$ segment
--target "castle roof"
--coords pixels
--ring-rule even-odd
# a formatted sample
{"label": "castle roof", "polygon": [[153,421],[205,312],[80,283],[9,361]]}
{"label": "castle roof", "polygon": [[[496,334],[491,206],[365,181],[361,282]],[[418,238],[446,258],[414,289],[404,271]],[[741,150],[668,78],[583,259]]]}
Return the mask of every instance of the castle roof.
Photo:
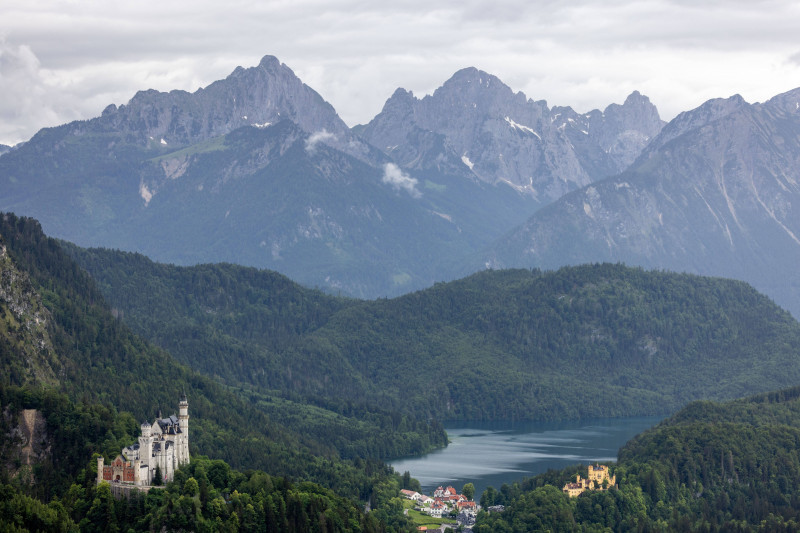
{"label": "castle roof", "polygon": [[177,417],[173,413],[170,417],[157,419],[156,422],[164,433],[168,434],[172,434],[181,433],[179,421]]}

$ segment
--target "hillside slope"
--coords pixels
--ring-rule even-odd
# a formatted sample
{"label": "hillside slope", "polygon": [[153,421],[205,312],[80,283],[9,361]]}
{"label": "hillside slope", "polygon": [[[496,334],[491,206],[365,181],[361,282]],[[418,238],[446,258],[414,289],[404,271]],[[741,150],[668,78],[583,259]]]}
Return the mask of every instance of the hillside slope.
{"label": "hillside slope", "polygon": [[[381,405],[421,416],[454,419],[547,419],[665,413],[695,399],[728,398],[800,383],[799,325],[793,318],[742,282],[605,265],[564,268],[554,272],[488,271],[401,297],[374,301],[338,300],[301,287],[276,274],[227,265],[184,268],[154,264],[141,256],[104,250],[71,248],[71,253],[95,277],[112,304],[136,331],[169,349],[188,365],[230,382],[288,391],[306,397]],[[195,341],[209,348],[204,352],[194,349]]]}
{"label": "hillside slope", "polygon": [[[274,474],[315,480],[351,498],[367,498],[371,477],[364,471],[363,460],[419,452],[445,443],[444,431],[437,424],[410,418],[380,407],[363,406],[349,413],[334,404],[331,409],[299,402],[263,391],[257,396],[227,388],[181,364],[164,351],[141,339],[113,315],[91,277],[67,256],[56,241],[45,236],[35,220],[0,214],[0,237],[6,253],[0,262],[0,278],[19,290],[0,292],[0,387],[46,388],[65,395],[73,401],[90,402],[132,413],[136,420],[150,419],[157,409],[170,409],[184,390],[189,399],[192,422],[191,452],[221,459],[238,468],[260,468]],[[87,460],[91,458],[91,450],[86,448]]]}

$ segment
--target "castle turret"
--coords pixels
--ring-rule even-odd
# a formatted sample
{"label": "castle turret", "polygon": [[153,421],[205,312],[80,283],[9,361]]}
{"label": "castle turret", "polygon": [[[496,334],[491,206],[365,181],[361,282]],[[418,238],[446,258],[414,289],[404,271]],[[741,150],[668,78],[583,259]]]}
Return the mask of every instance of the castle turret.
{"label": "castle turret", "polygon": [[97,482],[98,484],[102,482],[104,478],[104,458],[105,457],[101,456],[97,458]]}
{"label": "castle turret", "polygon": [[146,420],[141,426],[141,431],[142,435],[139,438],[139,457],[141,464],[148,467],[146,471],[146,479],[141,480],[143,483],[149,485],[152,477],[155,465],[152,459],[152,445],[153,441],[152,432],[152,427]]}
{"label": "castle turret", "polygon": [[180,398],[179,407],[179,417],[180,437],[176,443],[178,448],[176,451],[178,466],[189,462],[189,451],[188,447],[189,435],[189,425],[188,402],[185,391]]}

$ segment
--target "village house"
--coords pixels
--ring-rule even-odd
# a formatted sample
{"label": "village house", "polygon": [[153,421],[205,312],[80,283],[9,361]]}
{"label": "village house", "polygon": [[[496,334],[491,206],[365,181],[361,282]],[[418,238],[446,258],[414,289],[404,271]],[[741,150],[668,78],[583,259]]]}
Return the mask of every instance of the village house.
{"label": "village house", "polygon": [[457,511],[464,511],[477,512],[477,507],[475,501],[461,501],[457,503]]}
{"label": "village house", "polygon": [[447,511],[444,505],[438,501],[436,501],[430,506],[429,511],[430,517],[441,518],[443,513]]}
{"label": "village house", "polygon": [[440,486],[434,491],[433,498],[447,498],[457,495],[456,489],[451,486],[444,488]]}
{"label": "village house", "polygon": [[406,489],[402,489],[400,492],[407,498],[414,501],[419,501],[422,496],[422,495],[415,491],[413,491]]}
{"label": "village house", "polygon": [[588,477],[584,480],[578,474],[576,482],[565,484],[562,491],[570,497],[576,497],[588,490],[605,490],[608,488],[616,486],[616,476],[610,476],[609,467],[600,465],[588,465]]}

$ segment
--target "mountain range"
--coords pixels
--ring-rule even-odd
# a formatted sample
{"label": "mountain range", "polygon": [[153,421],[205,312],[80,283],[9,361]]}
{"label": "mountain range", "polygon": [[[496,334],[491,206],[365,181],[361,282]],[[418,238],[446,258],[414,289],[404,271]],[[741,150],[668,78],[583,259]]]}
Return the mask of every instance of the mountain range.
{"label": "mountain range", "polygon": [[185,265],[221,261],[277,270],[306,285],[356,297],[394,296],[488,268],[523,267],[554,268],[569,264],[609,261],[743,279],[798,315],[799,278],[793,267],[800,257],[800,231],[791,207],[797,200],[799,102],[794,90],[761,104],[749,104],[740,97],[712,100],[664,124],[652,102],[636,91],[621,103],[584,113],[527,98],[492,75],[474,68],[461,69],[430,95],[419,98],[399,88],[370,123],[349,128],[324,99],[275,58],[267,55],[255,68],[238,67],[227,77],[195,92],[140,91],[126,105],[109,105],[100,117],[46,129],[0,156],[0,209],[37,217],[48,233],[84,246],[101,246],[141,252],[157,260]]}
{"label": "mountain range", "polygon": [[551,268],[562,264],[592,261],[614,261],[746,280],[797,315],[800,280],[796,266],[800,260],[800,218],[794,208],[800,201],[800,88],[775,97],[762,104],[747,104],[740,96],[710,101],[694,110],[683,113],[670,122],[626,171],[566,195],[532,216],[527,222],[502,239],[484,256],[483,263],[495,266],[533,266]]}
{"label": "mountain range", "polygon": [[[617,171],[620,159],[633,157],[662,126],[654,107],[642,95],[632,94],[623,105],[580,116],[568,108],[553,108],[514,92],[496,78],[473,68],[460,71],[432,96],[419,100],[399,89],[372,123],[350,130],[327,103],[275,58],[266,56],[257,67],[235,69],[230,76],[193,93],[142,91],[121,107],[110,105],[99,117],[44,130],[0,158],[1,209],[37,217],[50,234],[83,245],[102,246],[139,251],[158,260],[183,264],[224,261],[275,269],[305,284],[362,297],[399,294],[455,276],[465,262],[559,195]],[[408,122],[404,112],[417,116]]]}

